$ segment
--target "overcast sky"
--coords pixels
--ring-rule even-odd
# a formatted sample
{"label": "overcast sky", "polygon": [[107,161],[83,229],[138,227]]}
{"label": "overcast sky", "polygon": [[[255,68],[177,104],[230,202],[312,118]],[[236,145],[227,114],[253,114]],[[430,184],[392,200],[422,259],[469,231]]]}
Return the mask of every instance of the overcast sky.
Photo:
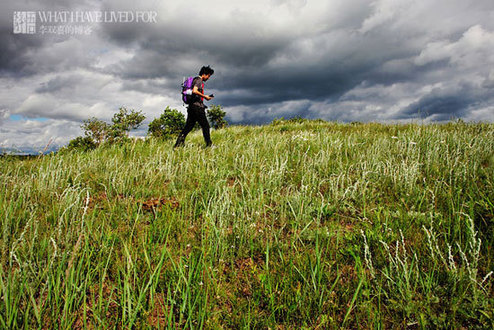
{"label": "overcast sky", "polygon": [[[83,120],[94,116],[108,122],[120,106],[143,111],[147,118],[145,124],[159,116],[167,105],[187,113],[178,95],[183,76],[195,75],[202,65],[210,65],[216,72],[206,84],[206,93],[214,93],[216,97],[211,103],[223,105],[230,123],[263,124],[276,118],[298,116],[346,122],[359,121],[399,122],[404,121],[443,121],[458,118],[470,121],[494,121],[494,0],[389,0],[367,1],[335,0],[208,1],[150,0],[75,1],[49,0],[45,1],[7,0],[0,3],[0,146],[42,146],[50,142],[61,145],[81,134],[80,125]],[[38,16],[36,34],[13,34],[13,11],[63,11],[83,11],[155,11],[156,23],[116,22],[98,23],[53,23],[45,25],[83,25],[90,28],[90,34],[41,34]],[[143,135],[147,129],[145,125],[136,135]]]}

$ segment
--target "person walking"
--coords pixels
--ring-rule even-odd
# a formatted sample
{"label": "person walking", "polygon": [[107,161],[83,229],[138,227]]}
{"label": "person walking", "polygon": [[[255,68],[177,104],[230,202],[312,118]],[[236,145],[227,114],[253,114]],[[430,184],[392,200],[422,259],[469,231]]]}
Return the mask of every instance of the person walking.
{"label": "person walking", "polygon": [[212,143],[210,136],[210,126],[207,119],[205,109],[208,107],[204,105],[203,100],[205,99],[209,101],[213,98],[213,95],[204,95],[204,83],[213,75],[214,71],[210,66],[203,66],[200,70],[198,77],[195,77],[193,81],[192,98],[187,109],[187,117],[185,126],[179,135],[175,144],[174,148],[184,145],[185,139],[193,128],[196,122],[199,122],[202,129],[204,139],[207,147],[211,147]]}

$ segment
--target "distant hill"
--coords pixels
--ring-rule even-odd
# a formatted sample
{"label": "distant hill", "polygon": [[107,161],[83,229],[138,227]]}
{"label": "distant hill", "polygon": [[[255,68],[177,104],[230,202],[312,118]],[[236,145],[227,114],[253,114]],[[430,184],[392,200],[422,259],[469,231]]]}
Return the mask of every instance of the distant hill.
{"label": "distant hill", "polygon": [[58,145],[50,145],[45,151],[45,146],[37,146],[35,147],[31,146],[9,147],[0,147],[0,155],[4,154],[13,155],[31,155],[48,154],[52,152],[56,152],[62,147]]}

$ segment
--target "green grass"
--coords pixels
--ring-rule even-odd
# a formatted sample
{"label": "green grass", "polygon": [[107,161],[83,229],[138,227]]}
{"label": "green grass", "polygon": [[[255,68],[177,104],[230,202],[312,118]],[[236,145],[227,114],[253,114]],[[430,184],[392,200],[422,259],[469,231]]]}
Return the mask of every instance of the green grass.
{"label": "green grass", "polygon": [[212,132],[215,149],[205,149],[200,131],[189,135],[184,148],[172,150],[173,141],[148,140],[103,147],[87,153],[69,152],[23,160],[0,156],[0,250],[0,328],[178,328],[437,328],[489,328],[493,326],[494,296],[493,292],[494,124],[460,122],[436,125],[343,124],[304,120],[282,121],[263,127],[236,126]]}

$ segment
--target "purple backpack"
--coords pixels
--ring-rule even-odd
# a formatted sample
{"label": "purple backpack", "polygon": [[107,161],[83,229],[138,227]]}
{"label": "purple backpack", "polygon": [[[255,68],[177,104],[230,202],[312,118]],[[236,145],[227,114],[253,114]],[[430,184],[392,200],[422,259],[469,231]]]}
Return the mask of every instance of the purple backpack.
{"label": "purple backpack", "polygon": [[187,77],[182,84],[182,91],[181,93],[183,102],[186,104],[188,104],[191,102],[192,98],[193,80],[194,82],[195,77]]}

